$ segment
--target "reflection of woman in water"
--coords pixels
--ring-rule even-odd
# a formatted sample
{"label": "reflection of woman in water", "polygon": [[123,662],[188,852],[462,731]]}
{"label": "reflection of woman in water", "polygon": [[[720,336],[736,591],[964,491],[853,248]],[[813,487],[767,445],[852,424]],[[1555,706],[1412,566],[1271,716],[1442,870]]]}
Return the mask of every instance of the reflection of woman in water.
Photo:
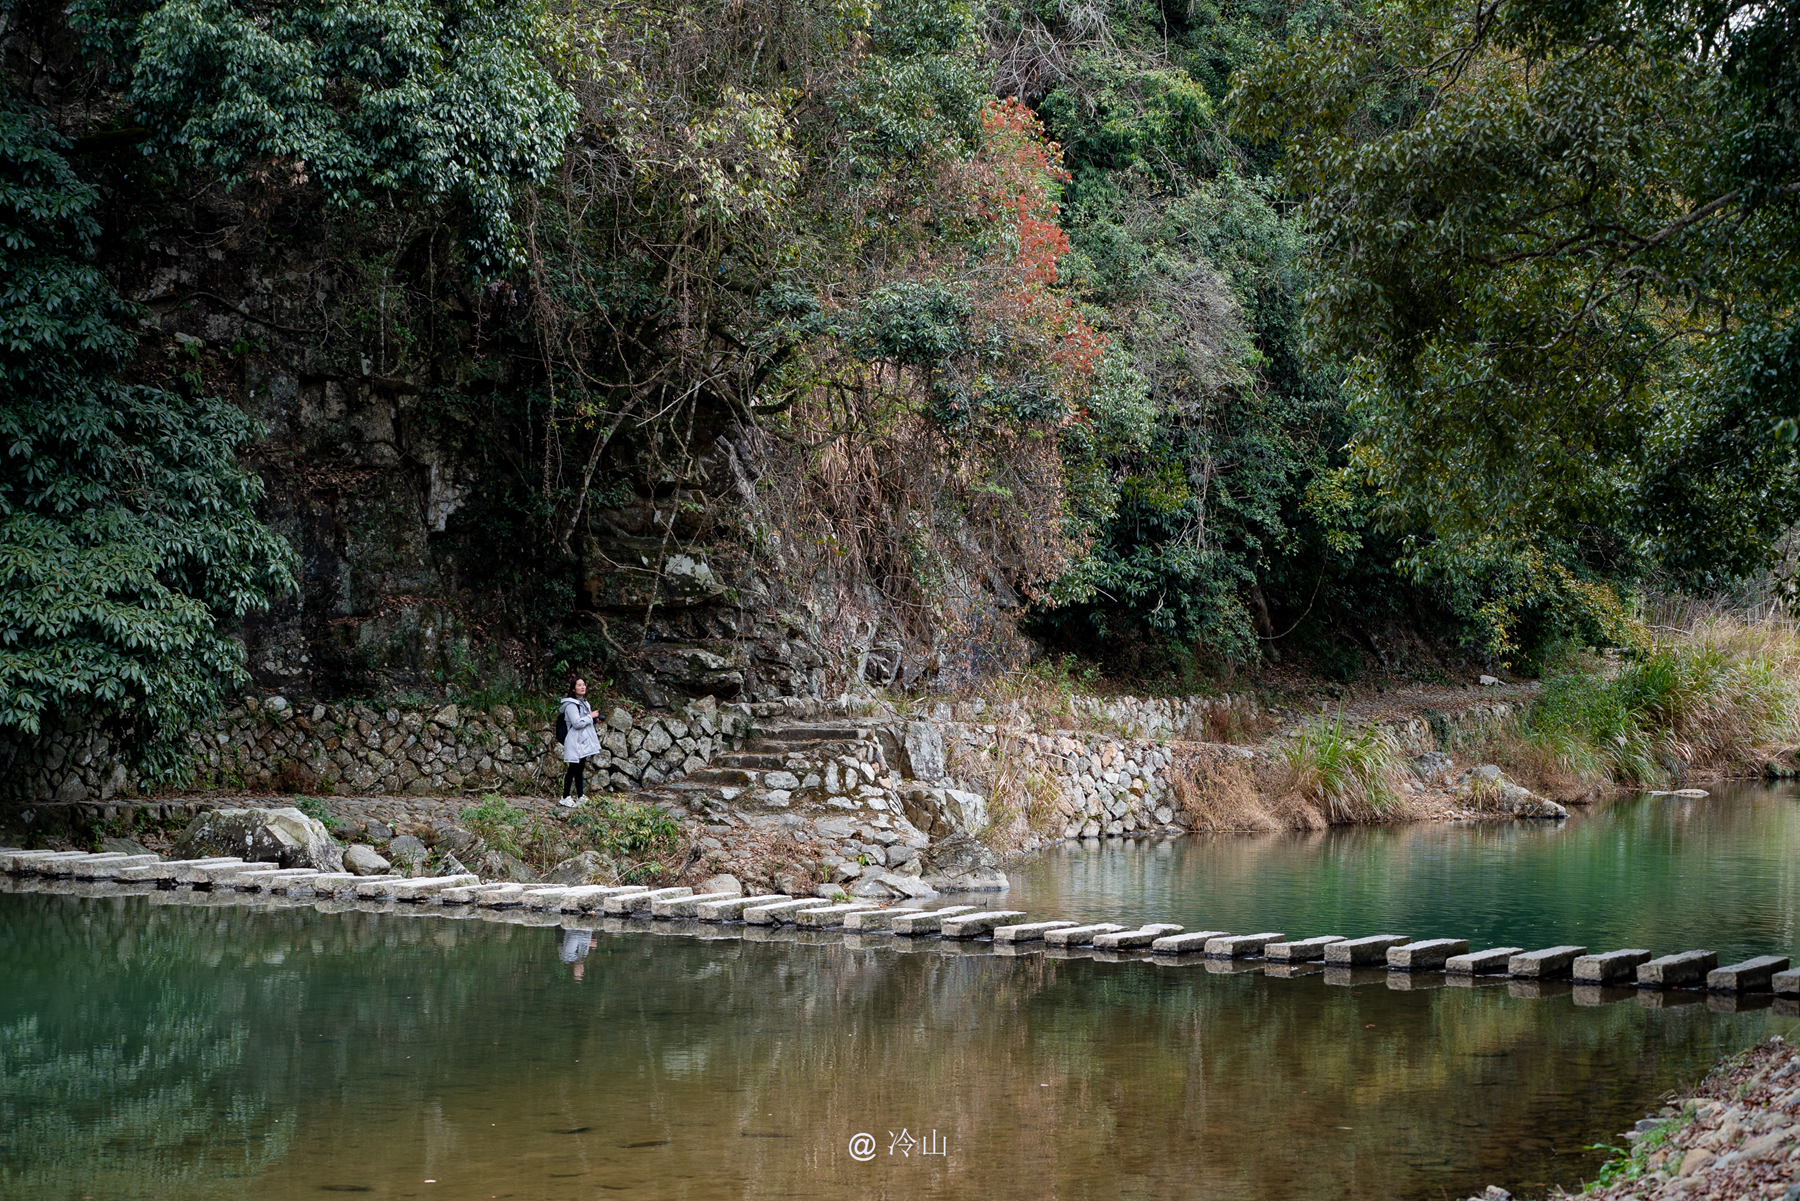
{"label": "reflection of woman in water", "polygon": [[593,944],[592,931],[583,929],[560,928],[559,958],[563,963],[571,965],[573,979],[579,982],[584,978],[585,956],[591,952]]}

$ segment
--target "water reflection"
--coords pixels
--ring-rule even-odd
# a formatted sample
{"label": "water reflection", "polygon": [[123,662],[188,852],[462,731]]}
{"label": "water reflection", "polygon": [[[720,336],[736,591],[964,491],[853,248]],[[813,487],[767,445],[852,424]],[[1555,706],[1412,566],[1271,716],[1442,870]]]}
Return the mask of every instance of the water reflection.
{"label": "water reflection", "polygon": [[1075,844],[1054,848],[1016,872],[1008,906],[1078,920],[1171,920],[1194,928],[1279,929],[1294,937],[1329,931],[1349,935],[1383,932],[1470,939],[1472,946],[1585,944],[1598,948],[1640,946],[1666,952],[1702,947],[1718,950],[1722,963],[1752,955],[1800,953],[1800,803],[1792,786],[1726,785],[1706,799],[1639,796],[1601,804],[1560,823],[1517,822],[1336,829],[1311,833]]}
{"label": "water reflection", "polygon": [[[696,927],[660,935],[602,923],[573,959],[578,933],[490,922],[444,910],[431,917],[320,911],[324,907],[190,908],[153,900],[0,895],[0,1195],[309,1198],[324,1189],[454,1197],[997,1197],[1422,1198],[1577,1181],[1596,1161],[1582,1146],[1613,1139],[1672,1086],[1793,1018],[1619,1001],[1590,1008],[1568,991],[1522,1000],[1508,987],[1391,987],[1387,972],[1273,974],[1256,966],[969,954],[969,948],[882,936],[733,940]],[[888,1153],[900,1130],[946,1138],[945,1156]],[[849,1154],[859,1132],[876,1140],[871,1160]]]}
{"label": "water reflection", "polygon": [[577,982],[583,981],[585,973],[585,958],[594,948],[593,931],[583,928],[560,927],[557,932],[558,954],[560,961],[570,967],[572,979]]}

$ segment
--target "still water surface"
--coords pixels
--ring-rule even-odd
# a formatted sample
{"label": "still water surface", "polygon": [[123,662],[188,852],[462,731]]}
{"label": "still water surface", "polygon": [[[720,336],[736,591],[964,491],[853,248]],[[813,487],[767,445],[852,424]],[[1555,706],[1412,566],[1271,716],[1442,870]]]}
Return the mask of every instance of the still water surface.
{"label": "still water surface", "polygon": [[[1489,1183],[1540,1191],[1593,1172],[1593,1151],[1722,1054],[1797,1025],[1774,1009],[1721,1013],[1695,996],[1655,1009],[1630,993],[1521,999],[1508,986],[1389,988],[1381,972],[1347,985],[1131,962],[946,954],[938,943],[902,950],[885,938],[812,944],[602,930],[576,973],[560,931],[453,918],[170,904],[168,896],[97,899],[0,894],[0,1196],[44,1198],[315,1198],[334,1193],[437,1198],[1459,1198]],[[1794,947],[1800,801],[1760,788],[1696,803],[1657,798],[1612,805],[1556,831],[1532,827],[1354,831],[1322,838],[1228,839],[1059,850],[1027,869],[1009,903],[1035,911],[1302,932],[1452,934],[1490,941],[1787,951]],[[873,1135],[874,1158],[860,1163],[849,1150],[855,1134]]]}
{"label": "still water surface", "polygon": [[1494,822],[1339,828],[1314,833],[1133,841],[1102,851],[1072,843],[1050,848],[1014,874],[1008,906],[1090,920],[1170,920],[1194,929],[1285,932],[1291,935],[1387,933],[1469,939],[1472,946],[1586,944],[1598,949],[1641,947],[1663,953],[1698,948],[1714,949],[1725,963],[1758,954],[1800,955],[1800,799],[1793,788],[1729,783],[1706,798],[1636,796],[1573,810],[1567,822]]}

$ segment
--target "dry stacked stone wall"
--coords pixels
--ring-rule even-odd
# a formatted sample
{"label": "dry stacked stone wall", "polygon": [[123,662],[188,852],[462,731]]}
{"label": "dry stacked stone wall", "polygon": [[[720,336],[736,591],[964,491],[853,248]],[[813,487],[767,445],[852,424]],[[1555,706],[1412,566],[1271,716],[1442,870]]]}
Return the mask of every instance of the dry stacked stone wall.
{"label": "dry stacked stone wall", "polygon": [[[1175,797],[1172,778],[1177,743],[1184,761],[1249,762],[1271,754],[1268,746],[1225,745],[1203,738],[1224,715],[1250,721],[1262,716],[1249,698],[1075,698],[1076,711],[1123,734],[1043,731],[1025,724],[941,722],[957,791],[952,799],[987,793],[990,800],[978,819],[970,813],[968,826],[986,825],[995,794],[1022,792],[1053,805],[1055,817],[1030,829],[1023,804],[1015,807],[1006,841],[1025,850],[1062,839],[1186,831],[1190,825]],[[1471,744],[1500,728],[1519,708],[1509,701],[1473,703],[1452,713],[1395,717],[1379,723],[1406,756]],[[982,714],[1016,719],[1015,711],[998,707]],[[976,715],[961,706],[955,716]]]}
{"label": "dry stacked stone wall", "polygon": [[[244,699],[189,735],[188,787],[202,791],[438,795],[493,791],[544,796],[560,786],[563,764],[551,723],[523,718],[505,705],[479,712],[451,705],[421,711],[359,704],[294,703],[274,696]],[[786,716],[796,705],[782,702],[719,703],[708,697],[669,711],[632,711],[616,706],[596,714],[604,750],[590,765],[591,788],[629,791],[664,783],[704,764],[715,752],[742,745],[758,721]],[[112,758],[110,744],[98,730],[68,730],[48,739],[39,763],[25,772],[24,800],[73,804],[139,797],[140,780]]]}

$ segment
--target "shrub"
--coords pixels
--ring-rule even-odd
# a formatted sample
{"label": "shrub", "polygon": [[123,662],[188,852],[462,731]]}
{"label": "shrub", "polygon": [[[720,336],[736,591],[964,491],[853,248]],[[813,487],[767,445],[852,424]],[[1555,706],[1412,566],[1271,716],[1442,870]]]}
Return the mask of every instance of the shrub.
{"label": "shrub", "polygon": [[549,825],[529,811],[513,805],[497,794],[485,794],[480,805],[464,809],[461,816],[465,827],[480,838],[490,847],[537,866],[542,866],[559,861],[560,842]]}
{"label": "shrub", "polygon": [[1724,766],[1755,744],[1794,735],[1800,702],[1793,669],[1794,650],[1790,640],[1756,636],[1744,628],[1715,625],[1700,629],[1690,641],[1653,644],[1609,674],[1605,664],[1578,660],[1545,679],[1543,695],[1527,716],[1522,731],[1525,742],[1582,782],[1608,778],[1629,785],[1650,786],[1691,768]]}
{"label": "shrub", "polygon": [[566,816],[566,824],[592,848],[611,856],[635,856],[671,848],[682,834],[679,824],[661,809],[649,803],[600,798]]}
{"label": "shrub", "polygon": [[1290,789],[1322,808],[1329,822],[1380,821],[1398,807],[1400,800],[1394,786],[1394,774],[1398,768],[1399,751],[1390,734],[1372,725],[1348,727],[1341,711],[1334,721],[1312,723],[1282,749]]}

